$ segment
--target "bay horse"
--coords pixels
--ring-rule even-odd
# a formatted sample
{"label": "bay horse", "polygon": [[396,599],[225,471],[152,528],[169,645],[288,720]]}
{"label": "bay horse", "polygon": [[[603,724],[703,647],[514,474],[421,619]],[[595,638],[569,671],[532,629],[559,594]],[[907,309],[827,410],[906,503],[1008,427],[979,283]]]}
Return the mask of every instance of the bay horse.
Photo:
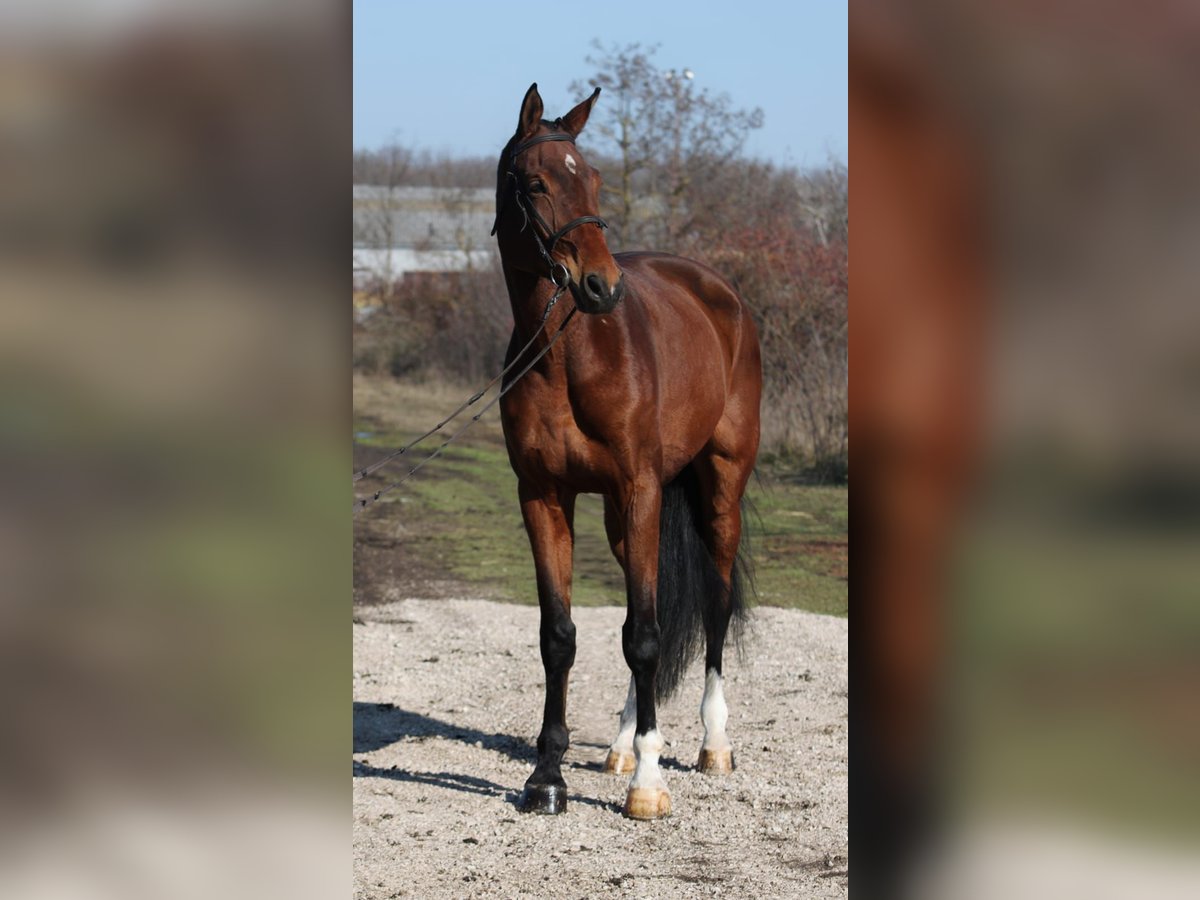
{"label": "bay horse", "polygon": [[[566,810],[567,791],[560,766],[569,741],[566,719],[567,684],[576,649],[571,600],[574,507],[579,492],[602,494],[607,538],[626,579],[627,607],[621,645],[632,676],[618,731],[605,763],[605,772],[632,774],[622,812],[633,819],[656,819],[670,814],[670,795],[658,763],[663,744],[656,722],[656,700],[670,695],[704,637],[706,671],[698,768],[706,773],[728,773],[734,766],[721,678],[723,645],[745,613],[738,551],[742,532],[741,501],[757,457],[762,376],[758,338],[749,308],[719,274],[695,261],[657,252],[609,253],[598,211],[600,176],[576,146],[600,89],[556,121],[543,120],[543,104],[535,82],[522,100],[516,131],[501,153],[497,175],[496,234],[515,324],[506,364],[531,342],[545,353],[521,380],[507,384],[501,407],[503,429],[534,561],[540,614],[540,648],[546,681],[543,723],[537,742],[537,762],[517,803],[521,811],[556,814]],[[581,317],[559,305],[551,301],[568,290]]]}

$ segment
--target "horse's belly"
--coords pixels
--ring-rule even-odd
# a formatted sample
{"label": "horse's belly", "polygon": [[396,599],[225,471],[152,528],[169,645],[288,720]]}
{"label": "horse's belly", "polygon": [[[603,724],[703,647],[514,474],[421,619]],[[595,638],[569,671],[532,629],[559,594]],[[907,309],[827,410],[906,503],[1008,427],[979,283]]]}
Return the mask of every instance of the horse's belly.
{"label": "horse's belly", "polygon": [[690,380],[678,384],[664,383],[661,405],[661,429],[663,437],[663,458],[665,475],[672,477],[697,455],[712,437],[724,412],[727,397],[724,366],[717,364],[692,368]]}

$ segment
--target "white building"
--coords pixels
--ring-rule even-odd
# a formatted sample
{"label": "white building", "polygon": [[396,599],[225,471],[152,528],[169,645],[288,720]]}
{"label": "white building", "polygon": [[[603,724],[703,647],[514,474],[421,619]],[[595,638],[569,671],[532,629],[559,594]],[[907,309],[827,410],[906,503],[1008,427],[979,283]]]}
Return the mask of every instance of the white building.
{"label": "white building", "polygon": [[489,268],[496,248],[490,232],[494,216],[494,193],[491,189],[416,187],[389,188],[371,185],[354,185],[353,190],[354,243],[353,266],[355,287],[377,280],[395,281],[406,273],[422,271],[462,271],[471,268]]}

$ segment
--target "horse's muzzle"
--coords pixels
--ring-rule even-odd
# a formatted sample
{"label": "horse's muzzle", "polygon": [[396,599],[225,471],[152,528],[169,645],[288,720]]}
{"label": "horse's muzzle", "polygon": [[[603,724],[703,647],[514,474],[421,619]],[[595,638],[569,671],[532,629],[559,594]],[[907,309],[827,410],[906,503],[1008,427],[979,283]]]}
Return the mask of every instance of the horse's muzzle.
{"label": "horse's muzzle", "polygon": [[584,313],[593,314],[603,314],[611,312],[625,295],[625,284],[623,274],[611,286],[597,273],[589,273],[582,279],[582,283],[572,285],[577,307]]}

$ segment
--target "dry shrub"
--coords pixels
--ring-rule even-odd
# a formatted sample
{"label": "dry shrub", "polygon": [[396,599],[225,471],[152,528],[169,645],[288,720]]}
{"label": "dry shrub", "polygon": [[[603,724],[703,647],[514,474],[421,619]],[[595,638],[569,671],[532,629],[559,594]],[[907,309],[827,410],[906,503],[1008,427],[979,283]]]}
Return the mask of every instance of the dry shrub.
{"label": "dry shrub", "polygon": [[471,383],[486,381],[503,367],[503,361],[514,321],[499,266],[485,270],[409,273],[392,285],[374,285],[378,305],[355,334],[354,364],[358,370],[416,379],[438,378]]}
{"label": "dry shrub", "polygon": [[812,229],[760,216],[723,231],[709,260],[733,281],[752,308],[760,334],[764,372],[763,449],[766,458],[824,481],[845,481],[848,476],[848,246],[837,237],[823,241]]}

